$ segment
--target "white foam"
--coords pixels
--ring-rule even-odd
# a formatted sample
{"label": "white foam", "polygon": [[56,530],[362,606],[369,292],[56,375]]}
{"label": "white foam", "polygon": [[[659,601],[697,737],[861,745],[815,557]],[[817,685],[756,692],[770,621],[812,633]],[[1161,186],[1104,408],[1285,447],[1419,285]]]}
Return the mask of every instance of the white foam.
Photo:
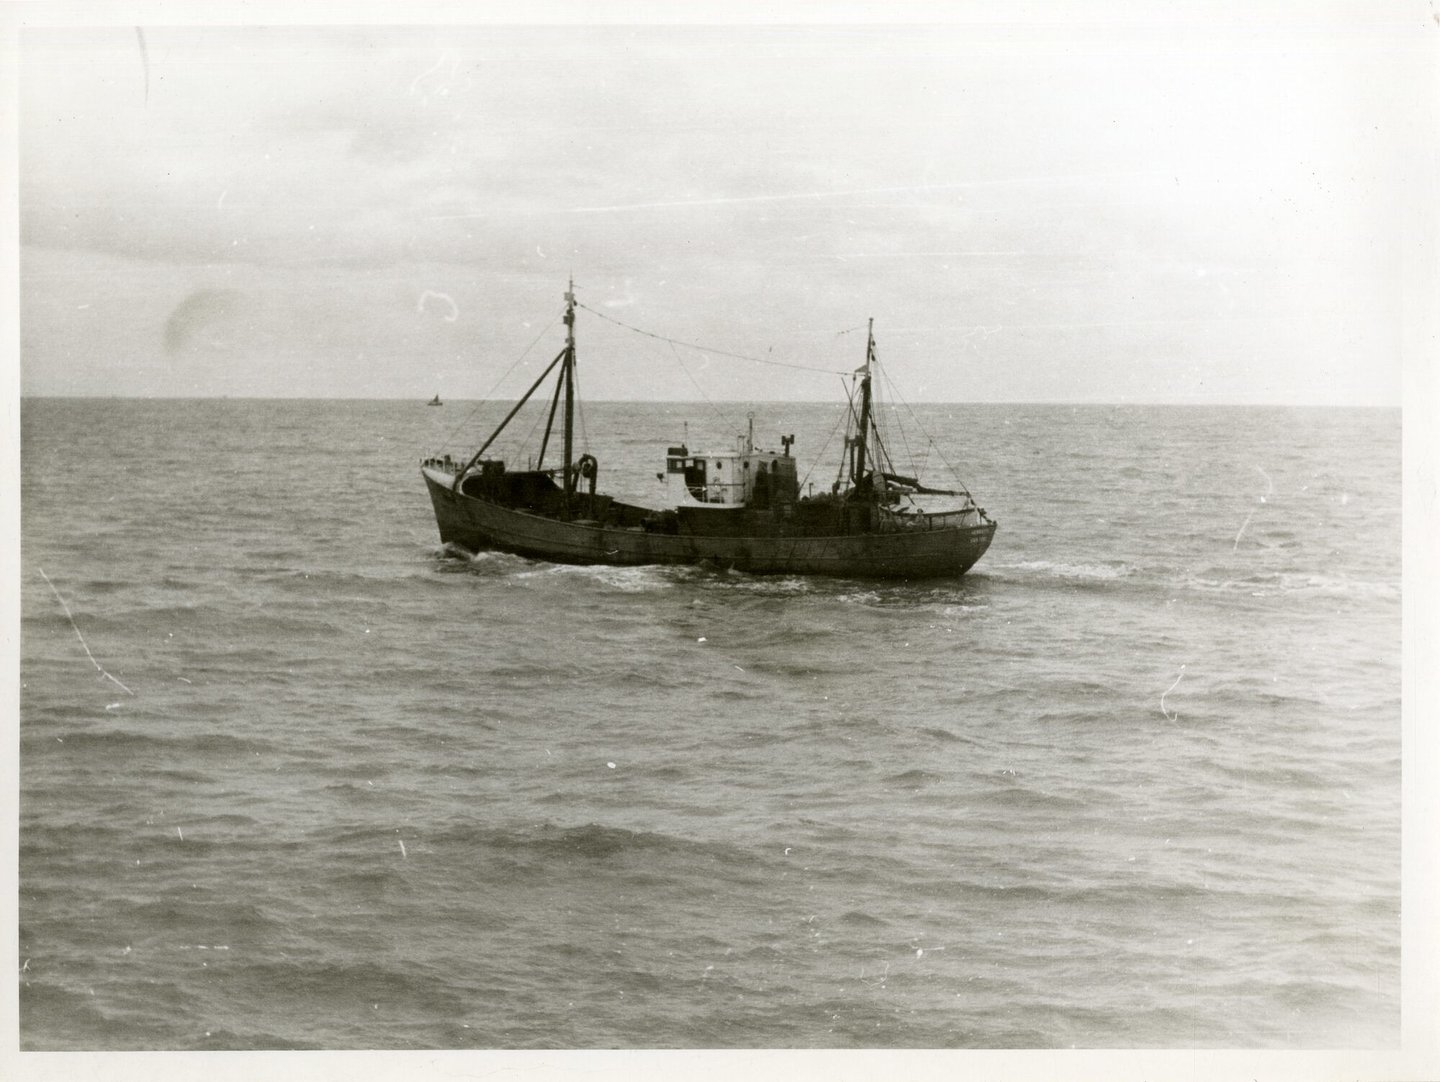
{"label": "white foam", "polygon": [[1075,579],[1113,580],[1126,577],[1134,573],[1134,567],[1124,564],[1116,566],[1089,564],[1073,564],[1043,560],[1038,560],[998,566],[993,569],[1000,572],[1011,571],[1038,572],[1060,578]]}

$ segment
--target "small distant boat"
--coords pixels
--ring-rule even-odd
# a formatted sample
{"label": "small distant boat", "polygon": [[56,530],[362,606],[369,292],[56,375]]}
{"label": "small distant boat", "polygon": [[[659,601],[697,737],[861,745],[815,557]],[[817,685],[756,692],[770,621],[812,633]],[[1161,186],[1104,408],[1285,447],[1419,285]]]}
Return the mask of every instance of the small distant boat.
{"label": "small distant boat", "polygon": [[[756,448],[752,424],[733,450],[693,452],[684,443],[668,447],[660,480],[669,506],[652,508],[620,501],[596,490],[600,464],[593,454],[575,452],[574,425],[576,378],[574,282],[566,293],[564,347],[481,446],[466,462],[445,455],[423,459],[421,466],[442,541],[475,552],[491,548],[560,563],[618,565],[701,564],[754,573],[811,574],[899,579],[962,576],[989,547],[998,526],[964,489],[932,488],[894,469],[876,423],[871,376],[877,364],[872,320],[857,402],[852,399],[841,476],[830,492],[802,495],[792,452],[793,436],[782,437],[780,452]],[[538,457],[532,469],[510,469],[503,460],[484,456],[496,438],[558,367],[558,373]],[[561,464],[545,469],[545,457],[561,400]]]}
{"label": "small distant boat", "polygon": [[443,406],[443,403],[438,394],[426,404],[430,406]]}

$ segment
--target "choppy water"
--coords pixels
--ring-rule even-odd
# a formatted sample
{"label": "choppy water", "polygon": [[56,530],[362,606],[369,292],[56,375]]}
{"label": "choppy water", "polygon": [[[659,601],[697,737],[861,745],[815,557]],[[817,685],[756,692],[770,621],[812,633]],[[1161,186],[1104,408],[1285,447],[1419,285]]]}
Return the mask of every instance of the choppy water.
{"label": "choppy water", "polygon": [[[23,580],[19,909],[22,1048],[910,1047],[1381,1046],[1399,1041],[1400,777],[1400,427],[1398,411],[1004,406],[922,407],[922,420],[1001,527],[990,552],[964,581],[918,585],[748,577],[693,570],[563,568],[490,553],[468,560],[440,550],[416,461],[423,452],[461,448],[479,429],[444,444],[464,410],[452,403],[29,400],[23,403]],[[611,489],[639,495],[686,418],[700,444],[703,408],[591,405],[586,421]],[[755,406],[757,435],[796,431],[802,471],[832,430],[832,408]]]}

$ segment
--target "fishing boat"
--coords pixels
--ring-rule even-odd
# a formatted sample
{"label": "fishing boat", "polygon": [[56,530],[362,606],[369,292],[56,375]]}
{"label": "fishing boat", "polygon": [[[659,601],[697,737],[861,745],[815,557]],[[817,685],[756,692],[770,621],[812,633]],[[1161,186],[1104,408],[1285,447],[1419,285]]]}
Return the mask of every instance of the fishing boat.
{"label": "fishing boat", "polygon": [[[963,488],[933,488],[894,468],[878,425],[872,389],[877,362],[872,320],[869,325],[865,361],[849,409],[844,457],[830,491],[802,493],[790,436],[782,437],[780,451],[756,448],[752,423],[733,448],[710,452],[694,451],[683,443],[668,446],[658,478],[663,494],[654,508],[618,499],[599,491],[600,462],[591,452],[577,453],[574,424],[576,401],[575,299],[573,280],[565,295],[565,345],[484,442],[468,459],[432,455],[420,463],[442,542],[472,552],[495,549],[535,559],[574,564],[647,565],[699,564],[757,574],[814,574],[864,578],[915,579],[961,576],[986,552],[998,526]],[[538,458],[522,470],[487,454],[495,440],[554,372],[555,382]],[[548,468],[544,463],[560,412],[560,461]]]}

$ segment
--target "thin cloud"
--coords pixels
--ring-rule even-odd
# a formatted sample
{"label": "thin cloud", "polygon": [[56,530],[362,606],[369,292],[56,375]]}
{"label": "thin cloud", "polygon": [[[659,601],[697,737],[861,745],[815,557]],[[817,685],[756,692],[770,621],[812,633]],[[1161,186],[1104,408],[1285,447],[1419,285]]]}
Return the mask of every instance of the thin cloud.
{"label": "thin cloud", "polygon": [[[857,189],[765,194],[746,196],[725,196],[700,199],[670,200],[569,208],[562,212],[572,214],[595,214],[650,209],[715,206],[826,199],[889,194],[925,193],[1011,185],[1054,183],[1058,184],[1113,179],[1154,177],[1160,175],[1157,171],[1121,171],[1097,173],[1042,175],[1038,176],[984,179],[938,184],[889,186]],[[426,221],[458,220],[493,217],[493,210],[460,214],[427,216]]]}

